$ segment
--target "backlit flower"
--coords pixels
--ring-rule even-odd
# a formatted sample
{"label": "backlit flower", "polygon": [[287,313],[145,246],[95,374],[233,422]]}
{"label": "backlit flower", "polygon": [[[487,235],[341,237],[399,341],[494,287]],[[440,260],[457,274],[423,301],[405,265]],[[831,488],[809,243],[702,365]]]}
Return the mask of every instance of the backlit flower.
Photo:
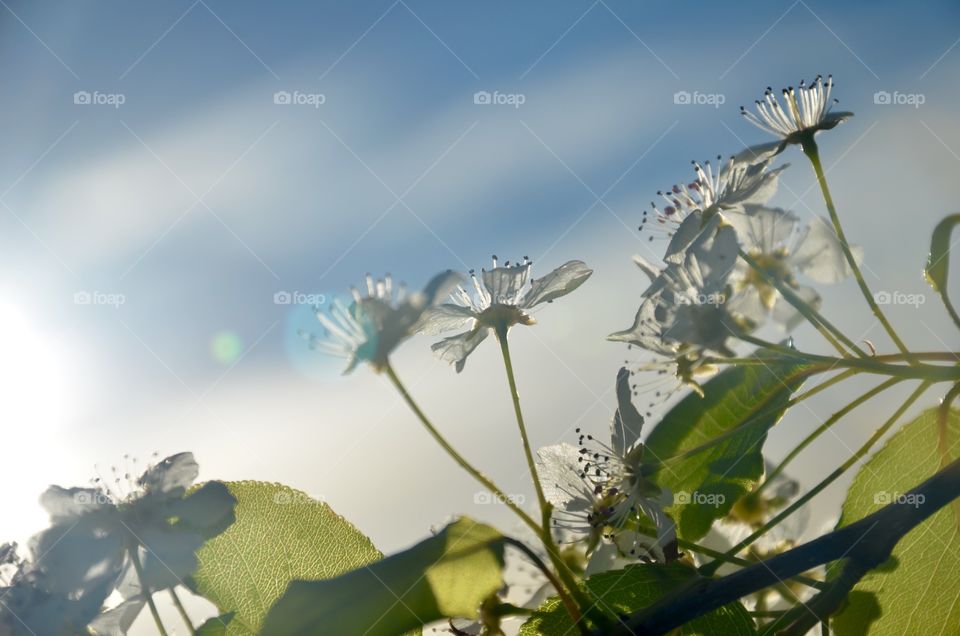
{"label": "backlit flower", "polygon": [[[116,589],[123,598],[122,611],[100,619],[100,633],[116,633],[109,630],[132,621],[146,603],[146,594],[183,584],[197,567],[196,552],[206,540],[220,533],[233,522],[234,498],[221,482],[209,482],[187,494],[198,474],[198,467],[191,453],[179,453],[151,466],[134,482],[124,475],[131,487],[124,493],[120,476],[113,486],[98,480],[93,488],[66,488],[51,486],[41,497],[41,503],[50,515],[51,526],[31,539],[32,564],[19,591],[30,590],[21,609],[28,616],[32,609],[43,616],[43,626],[62,621],[75,622],[89,604],[95,604],[97,611],[110,593]],[[82,633],[86,624],[69,626],[63,623],[55,630],[40,629],[40,633]],[[135,555],[141,567],[142,578],[137,575],[132,559]],[[54,613],[61,610],[65,613],[59,619]]]}
{"label": "backlit flower", "polygon": [[585,263],[576,260],[567,262],[539,279],[530,278],[532,262],[527,259],[512,265],[508,261],[500,267],[494,255],[492,270],[482,270],[479,277],[471,270],[469,289],[462,285],[457,286],[450,298],[453,302],[440,305],[427,312],[420,327],[420,334],[435,335],[458,329],[467,329],[460,334],[446,338],[432,345],[433,351],[442,359],[454,365],[458,373],[463,370],[467,358],[492,330],[505,334],[514,325],[531,325],[536,323],[529,311],[541,304],[550,302],[568,294],[584,283],[592,273]]}
{"label": "backlit flower", "polygon": [[[802,316],[766,279],[778,281],[792,288],[800,298],[815,308],[819,308],[821,300],[816,290],[799,282],[797,275],[801,274],[819,283],[829,284],[839,282],[852,274],[838,237],[828,221],[818,216],[803,228],[796,214],[783,210],[758,206],[747,206],[744,212],[728,215],[727,220],[735,229],[742,248],[758,265],[762,274],[740,259],[732,276],[733,295],[728,303],[728,309],[756,323],[763,322],[768,315],[788,329],[794,329],[802,320]],[[862,256],[862,249],[852,245],[851,249],[858,261]]]}
{"label": "backlit flower", "polygon": [[368,274],[366,278],[366,295],[352,287],[353,302],[347,305],[335,298],[328,311],[316,308],[316,317],[327,332],[323,338],[310,334],[302,334],[314,349],[349,360],[344,373],[349,373],[361,362],[368,362],[375,371],[383,370],[395,348],[414,333],[426,310],[434,306],[456,283],[460,276],[450,271],[434,276],[422,291],[409,293],[402,284],[395,290],[390,275],[376,281]]}
{"label": "backlit flower", "polygon": [[750,163],[736,160],[732,157],[722,164],[718,155],[716,172],[710,161],[702,163],[693,161],[695,180],[688,184],[676,184],[666,191],[657,192],[666,204],[661,208],[651,201],[652,217],[645,211],[639,230],[650,232],[652,241],[655,232],[665,232],[670,240],[663,260],[669,263],[680,263],[684,257],[683,252],[701,231],[706,223],[717,213],[741,210],[746,203],[766,203],[775,193],[779,175],[787,166],[768,171],[768,161]]}
{"label": "backlit flower", "polygon": [[[564,444],[540,449],[543,481],[546,494],[559,511],[556,520],[559,527],[586,535],[589,553],[596,549],[601,539],[607,539],[628,557],[662,560],[676,556],[676,536],[674,523],[663,510],[671,501],[669,494],[650,480],[648,466],[651,462],[645,446],[639,441],[644,420],[632,402],[629,371],[623,367],[617,375],[616,388],[618,406],[612,421],[609,445],[577,429],[579,440],[577,448]],[[652,526],[656,532],[655,539],[638,532],[642,526]]]}
{"label": "backlit flower", "polygon": [[735,230],[730,225],[721,225],[721,217],[714,217],[685,251],[683,263],[670,263],[661,269],[639,257],[634,257],[637,264],[651,280],[632,326],[625,330],[611,334],[607,339],[632,344],[675,361],[682,379],[688,380],[689,363],[696,360],[705,350],[725,355],[734,355],[725,343],[743,326],[727,311],[728,279],[736,261],[739,248]]}
{"label": "backlit flower", "polygon": [[790,87],[782,90],[783,104],[776,96],[770,86],[766,89],[763,99],[756,101],[756,115],[741,106],[741,114],[752,124],[779,137],[777,141],[752,147],[746,150],[743,158],[766,159],[781,152],[790,144],[802,144],[813,137],[818,131],[831,129],[853,116],[853,112],[840,112],[832,111],[833,106],[839,101],[831,98],[833,83],[832,76],[828,76],[825,83],[819,74],[808,87],[802,80],[798,88]]}

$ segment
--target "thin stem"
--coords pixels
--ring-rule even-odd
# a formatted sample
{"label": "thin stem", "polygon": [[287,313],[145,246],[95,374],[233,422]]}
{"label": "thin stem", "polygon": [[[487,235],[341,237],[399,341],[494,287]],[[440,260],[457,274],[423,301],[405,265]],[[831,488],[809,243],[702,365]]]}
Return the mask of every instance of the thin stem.
{"label": "thin stem", "polygon": [[866,354],[841,331],[831,323],[799,296],[787,285],[782,281],[768,275],[751,256],[741,249],[739,255],[752,269],[764,279],[764,282],[773,286],[783,296],[785,300],[800,312],[843,357],[849,356],[849,352],[840,345],[840,341],[858,355],[864,358]]}
{"label": "thin stem", "polygon": [[808,390],[797,395],[790,400],[787,405],[789,408],[827,389],[861,372],[857,369],[848,369],[820,383]]}
{"label": "thin stem", "polygon": [[539,477],[525,425],[519,398],[507,335],[507,327],[502,327],[495,330],[496,335],[499,342],[505,368],[515,415],[527,464],[536,493],[541,512],[548,510],[548,506]]}
{"label": "thin stem", "polygon": [[459,452],[455,450],[437,429],[432,424],[409,393],[389,363],[384,366],[385,372],[408,406],[414,413],[434,439],[456,463],[496,496],[507,506],[538,536],[542,536],[542,528],[492,481],[467,461]]}
{"label": "thin stem", "polygon": [[900,378],[890,378],[882,383],[863,394],[839,410],[831,416],[796,446],[764,480],[753,494],[759,494],[777,477],[782,474],[786,467],[808,446],[848,413],[874,396],[904,380]]}
{"label": "thin stem", "polygon": [[[839,467],[814,487],[766,523],[760,528],[727,551],[727,555],[735,555],[786,519],[821,492],[861,459],[882,437],[896,422],[902,415],[921,395],[932,383],[924,380],[917,388],[882,426],[875,431],[863,446],[859,449]],[[706,576],[712,575],[722,564],[716,560],[701,567],[699,572]]]}
{"label": "thin stem", "polygon": [[196,636],[196,631],[191,620],[177,594],[174,588],[172,586],[169,591],[172,600],[182,619],[186,625],[190,634]]}
{"label": "thin stem", "polygon": [[139,547],[135,544],[128,547],[128,552],[140,585],[141,589],[160,635],[167,636],[167,633],[164,627],[156,606],[153,600],[151,591],[147,585],[142,566],[137,553]]}
{"label": "thin stem", "polygon": [[845,257],[864,298],[874,315],[881,324],[896,346],[905,356],[909,356],[909,350],[894,329],[876,302],[871,291],[864,278],[856,259],[853,254],[846,238],[828,186],[816,143],[812,135],[801,144],[803,151],[810,161],[813,167],[832,223]]}

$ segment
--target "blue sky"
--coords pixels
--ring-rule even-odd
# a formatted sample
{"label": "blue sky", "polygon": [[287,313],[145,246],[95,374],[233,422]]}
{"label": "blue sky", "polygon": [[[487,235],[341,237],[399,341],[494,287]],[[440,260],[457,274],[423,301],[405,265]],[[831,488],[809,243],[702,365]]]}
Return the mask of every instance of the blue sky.
{"label": "blue sky", "polygon": [[[0,155],[0,290],[46,352],[43,364],[13,365],[11,373],[59,406],[40,415],[8,411],[23,457],[12,463],[21,476],[2,495],[24,514],[10,532],[19,537],[44,521],[35,498],[51,480],[76,485],[123,456],[194,449],[207,477],[281,480],[325,498],[388,551],[409,543],[449,513],[464,512],[506,523],[503,510],[472,506],[473,484],[457,475],[381,381],[365,370],[340,379],[340,364],[306,351],[295,330],[312,325],[307,307],[274,304],[277,292],[338,294],[370,272],[388,271],[416,286],[441,269],[484,266],[493,252],[508,259],[527,255],[547,269],[579,257],[597,269],[583,290],[546,310],[537,329],[515,335],[521,387],[538,445],[569,441],[573,425],[606,426],[615,369],[629,353],[601,338],[629,324],[643,284],[629,257],[649,247],[635,229],[655,190],[690,177],[689,161],[734,152],[765,137],[741,119],[737,110],[763,93],[822,73],[835,75],[841,108],[857,112],[854,119],[822,139],[825,162],[850,238],[865,247],[868,279],[876,288],[923,294],[920,274],[930,230],[942,215],[957,208],[960,129],[956,119],[960,10],[956,3],[694,2],[484,2],[259,3],[210,0],[31,2],[0,1],[0,129],[7,151]],[[431,359],[426,341],[416,340],[401,352],[398,365],[439,423],[483,465],[520,493],[527,492],[521,455],[502,451],[514,436],[503,378],[492,351],[480,351],[461,377]],[[932,295],[924,306],[891,308],[917,348],[948,349],[958,344]],[[850,332],[888,346],[848,284],[822,290],[828,315]],[[805,216],[824,212],[809,169],[800,155],[787,154],[788,169],[776,202]],[[881,402],[819,451],[801,479],[814,481],[878,423],[872,418],[891,403]],[[808,412],[789,416],[770,443],[774,454],[841,404],[844,396],[826,396]],[[521,97],[523,104],[474,104],[478,90]],[[797,341],[813,351],[823,346],[812,331],[800,329]],[[875,103],[875,92],[886,92],[922,105]],[[276,104],[278,90],[321,104]],[[123,304],[75,304],[78,291]],[[74,103],[77,92],[106,103]],[[679,91],[702,103],[674,103]]]}

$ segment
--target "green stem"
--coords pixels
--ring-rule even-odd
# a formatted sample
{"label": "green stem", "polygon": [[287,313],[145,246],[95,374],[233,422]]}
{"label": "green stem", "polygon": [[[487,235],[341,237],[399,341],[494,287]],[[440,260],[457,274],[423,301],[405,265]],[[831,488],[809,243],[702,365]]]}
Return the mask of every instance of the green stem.
{"label": "green stem", "polygon": [[784,282],[767,274],[750,255],[740,249],[739,256],[764,279],[766,283],[772,285],[784,298],[790,304],[799,311],[838,352],[841,356],[846,357],[850,354],[841,346],[840,341],[858,355],[862,357],[866,356],[865,352],[854,343],[842,332],[799,296]]}
{"label": "green stem", "polygon": [[151,591],[147,585],[142,566],[137,553],[138,549],[138,545],[134,544],[128,547],[128,552],[140,585],[143,594],[159,633],[162,636],[168,636],[164,627],[156,606],[153,600]]}
{"label": "green stem", "polygon": [[189,632],[192,636],[196,636],[196,631],[191,620],[177,594],[174,588],[170,587],[169,592],[172,600],[182,619],[186,625]]}
{"label": "green stem", "polygon": [[[837,368],[846,368],[859,369],[869,373],[896,377],[929,380],[934,381],[955,381],[960,380],[960,366],[942,366],[921,364],[914,359],[914,366],[908,366],[884,363],[872,358],[838,358],[801,352],[794,349],[766,341],[747,334],[742,334],[738,336],[741,340],[772,350],[788,358],[792,358],[809,363],[822,365],[824,369],[810,371],[811,373],[820,372]],[[904,358],[913,357],[908,352]]]}
{"label": "green stem", "polygon": [[[839,467],[814,487],[746,538],[728,550],[725,554],[733,556],[778,525],[835,481],[862,458],[882,437],[932,383],[924,380],[917,388],[882,426],[876,430],[863,446],[859,449]],[[710,576],[723,564],[716,560],[701,567],[700,572],[705,576]]]}
{"label": "green stem", "polygon": [[836,412],[796,446],[764,480],[754,492],[755,495],[760,493],[777,477],[782,474],[787,466],[808,446],[848,413],[871,398],[903,380],[899,378],[890,378],[879,385],[866,392]]}
{"label": "green stem", "polygon": [[505,368],[516,420],[518,427],[527,464],[536,493],[542,515],[549,507],[545,497],[539,477],[524,421],[507,337],[507,329],[504,325],[495,330],[496,335],[499,342]]}
{"label": "green stem", "polygon": [[876,302],[870,289],[865,280],[846,238],[828,186],[816,142],[811,134],[801,145],[804,152],[812,164],[815,173],[832,223],[845,257],[864,298],[874,315],[888,334],[900,352],[909,358],[909,351]]}
{"label": "green stem", "polygon": [[388,361],[383,369],[408,406],[418,418],[433,438],[457,464],[495,495],[519,517],[537,536],[542,536],[542,528],[492,481],[472,465],[457,451],[453,447],[433,425],[410,394]]}
{"label": "green stem", "polygon": [[787,407],[789,408],[847,379],[856,375],[861,372],[859,369],[847,369],[842,372],[797,395],[789,400]]}

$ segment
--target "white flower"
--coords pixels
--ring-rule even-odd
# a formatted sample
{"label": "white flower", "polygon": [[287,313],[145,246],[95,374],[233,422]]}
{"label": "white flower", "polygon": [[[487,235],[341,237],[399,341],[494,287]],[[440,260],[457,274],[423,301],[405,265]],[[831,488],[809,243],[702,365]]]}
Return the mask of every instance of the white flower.
{"label": "white flower", "polygon": [[741,106],[741,114],[752,124],[779,137],[778,141],[751,147],[740,156],[758,159],[768,158],[783,151],[790,144],[802,144],[809,140],[819,131],[831,129],[853,116],[853,112],[833,112],[832,108],[838,101],[830,98],[833,85],[832,76],[828,76],[825,83],[819,74],[809,87],[802,81],[797,89],[790,87],[782,90],[783,106],[769,86],[766,90],[763,99],[755,101],[757,114],[751,113]]}
{"label": "white flower", "polygon": [[[126,495],[119,491],[120,480],[114,488],[101,483],[95,488],[66,488],[51,486],[41,497],[41,503],[50,516],[52,526],[31,539],[32,565],[22,588],[32,590],[23,612],[28,616],[32,603],[41,605],[44,624],[55,624],[57,620],[72,620],[78,603],[95,605],[97,611],[114,589],[124,598],[122,610],[100,619],[101,633],[115,633],[134,619],[146,602],[145,594],[182,585],[197,567],[196,551],[208,539],[220,533],[233,522],[234,498],[221,482],[209,482],[186,495],[198,474],[198,467],[191,453],[181,453],[167,458],[146,470]],[[142,567],[143,581],[136,574],[130,555],[135,553]],[[72,632],[86,622],[69,629],[62,624],[53,631],[41,629],[41,633]],[[68,613],[61,618],[51,615],[59,607]]]}
{"label": "white flower", "polygon": [[[616,390],[618,405],[611,426],[611,440],[609,445],[579,431],[579,448],[564,443],[539,450],[542,478],[546,496],[560,511],[556,518],[558,527],[587,535],[589,555],[597,548],[601,539],[607,539],[619,548],[624,556],[651,558],[662,561],[676,557],[676,536],[674,523],[663,510],[670,501],[669,495],[649,479],[645,459],[646,447],[639,441],[644,420],[631,401],[630,372],[623,367],[617,375]],[[645,520],[656,528],[657,538],[653,540],[637,531]]]}
{"label": "white flower", "polygon": [[733,354],[726,344],[728,338],[742,327],[728,312],[725,305],[728,294],[727,280],[736,262],[739,247],[734,229],[728,225],[721,225],[721,217],[715,215],[685,251],[683,262],[658,268],[640,257],[635,257],[635,262],[651,280],[651,284],[643,294],[644,299],[630,328],[610,335],[609,340],[626,342],[674,360],[681,364],[705,351],[712,351],[725,355]]}
{"label": "white flower", "polygon": [[316,317],[326,330],[326,338],[320,338],[311,334],[302,334],[313,348],[349,360],[345,373],[349,373],[361,362],[367,362],[377,371],[382,371],[395,348],[414,333],[425,311],[434,306],[461,277],[450,271],[433,276],[422,292],[407,293],[403,284],[395,291],[389,274],[377,282],[368,274],[366,278],[366,296],[352,287],[353,301],[349,306],[335,299],[328,312],[316,308]]}
{"label": "white flower", "polygon": [[[763,276],[743,261],[738,261],[736,270],[731,278],[734,294],[728,303],[729,310],[759,324],[771,313],[775,321],[791,330],[802,321],[802,315],[780,295],[774,286],[766,282],[763,275],[783,283],[793,289],[799,297],[815,308],[819,308],[821,300],[819,295],[812,287],[800,285],[797,274],[802,274],[819,283],[829,284],[839,282],[852,274],[839,239],[828,220],[818,217],[802,229],[799,217],[790,212],[779,209],[760,206],[746,206],[743,212],[726,215],[726,219],[734,227],[743,250],[760,266]],[[862,256],[862,249],[851,246],[858,262]]]}
{"label": "white flower", "polygon": [[427,312],[420,326],[420,334],[435,335],[458,329],[467,329],[460,334],[446,338],[431,346],[437,356],[454,365],[458,373],[463,370],[467,358],[492,330],[505,334],[510,327],[517,324],[531,325],[536,323],[529,311],[542,303],[548,303],[573,291],[586,281],[593,272],[583,262],[575,260],[567,262],[539,279],[530,278],[532,263],[525,257],[522,262],[510,265],[509,261],[500,267],[494,255],[492,270],[482,270],[479,279],[473,270],[470,275],[472,285],[470,291],[462,285],[457,287],[451,296],[453,302],[440,305]]}
{"label": "white flower", "polygon": [[664,260],[669,263],[679,263],[684,259],[683,252],[701,231],[703,227],[716,213],[740,210],[747,203],[766,203],[775,193],[779,175],[788,165],[782,166],[774,170],[767,170],[769,161],[751,163],[739,161],[732,157],[722,165],[718,156],[718,168],[715,173],[710,161],[701,164],[693,161],[695,180],[687,185],[677,184],[665,192],[660,190],[657,194],[666,202],[662,210],[655,202],[651,202],[655,224],[648,225],[650,218],[645,210],[639,230],[654,231],[665,230],[670,240]]}

